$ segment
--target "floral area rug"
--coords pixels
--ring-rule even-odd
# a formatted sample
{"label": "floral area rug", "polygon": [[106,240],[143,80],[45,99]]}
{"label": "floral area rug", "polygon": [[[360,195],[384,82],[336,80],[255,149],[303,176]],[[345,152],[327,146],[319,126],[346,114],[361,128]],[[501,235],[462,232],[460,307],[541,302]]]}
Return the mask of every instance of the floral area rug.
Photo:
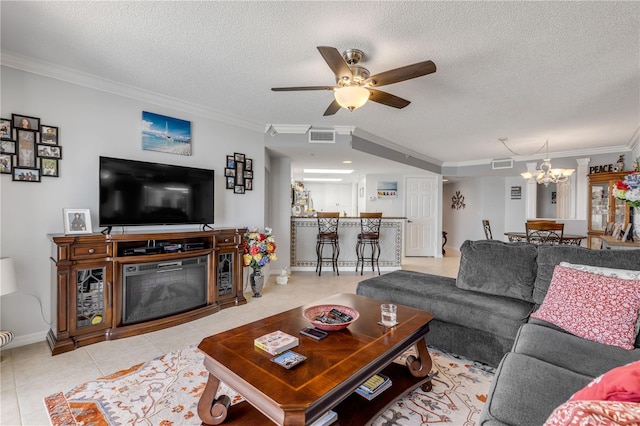
{"label": "floral area rug", "polygon": [[[44,400],[53,426],[80,425],[201,425],[197,413],[197,404],[206,382],[208,375],[203,365],[203,356],[194,345],[96,380],[85,383],[66,392],[61,392],[48,396]],[[404,398],[399,400],[372,424],[379,426],[475,425],[484,404],[494,372],[492,368],[430,348],[433,364],[432,371],[438,371],[433,380],[433,390],[427,393],[417,389]],[[223,383],[220,390],[230,396],[234,405],[244,399]]]}

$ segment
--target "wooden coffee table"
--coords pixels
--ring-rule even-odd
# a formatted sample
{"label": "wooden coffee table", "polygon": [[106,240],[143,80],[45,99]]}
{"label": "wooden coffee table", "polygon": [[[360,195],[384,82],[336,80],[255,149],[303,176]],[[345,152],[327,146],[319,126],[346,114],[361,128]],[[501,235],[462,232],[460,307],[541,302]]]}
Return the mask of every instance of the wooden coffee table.
{"label": "wooden coffee table", "polygon": [[[269,424],[268,419],[279,425],[301,425],[310,424],[331,409],[338,413],[337,425],[364,424],[374,419],[396,400],[419,386],[428,391],[432,388],[429,375],[432,363],[424,338],[428,331],[433,315],[425,311],[398,304],[398,325],[389,329],[379,325],[381,301],[352,294],[338,294],[311,304],[284,312],[205,338],[198,347],[205,355],[204,364],[209,373],[209,378],[198,406],[198,413],[204,424]],[[310,325],[302,316],[304,308],[318,304],[339,304],[353,307],[359,311],[360,317],[345,330],[330,332],[328,338],[318,341],[299,334],[299,330]],[[277,329],[299,337],[300,344],[291,350],[306,356],[308,360],[289,370],[270,361],[271,355],[253,346],[254,339]],[[354,393],[356,388],[374,374],[379,372],[391,376],[393,386],[370,401]],[[220,381],[225,382],[247,400],[229,408],[229,398],[224,396],[214,400]],[[419,356],[407,358],[407,367],[391,362],[413,344]]]}

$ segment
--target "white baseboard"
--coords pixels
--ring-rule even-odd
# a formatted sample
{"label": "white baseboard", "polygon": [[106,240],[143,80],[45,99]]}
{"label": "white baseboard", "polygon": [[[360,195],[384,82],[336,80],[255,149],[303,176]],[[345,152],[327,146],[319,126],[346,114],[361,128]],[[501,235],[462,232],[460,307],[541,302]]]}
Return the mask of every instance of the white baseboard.
{"label": "white baseboard", "polygon": [[25,335],[21,336],[17,336],[8,344],[2,348],[3,350],[15,348],[35,343],[43,341],[46,341],[46,337],[48,330],[46,331],[38,332]]}

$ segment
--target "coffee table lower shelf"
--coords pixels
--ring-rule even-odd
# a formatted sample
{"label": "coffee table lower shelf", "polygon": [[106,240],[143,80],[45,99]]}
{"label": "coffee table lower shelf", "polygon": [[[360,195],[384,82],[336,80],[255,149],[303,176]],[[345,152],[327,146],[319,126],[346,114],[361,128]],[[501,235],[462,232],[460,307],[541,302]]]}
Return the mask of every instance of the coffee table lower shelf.
{"label": "coffee table lower shelf", "polygon": [[[396,401],[431,380],[427,377],[419,378],[413,377],[407,367],[393,362],[380,372],[392,379],[392,386],[370,401],[354,393],[332,409],[338,413],[338,420],[331,425],[338,426],[368,425],[383,413],[390,406]],[[247,402],[243,401],[229,408],[226,419],[222,424],[235,426],[255,424],[270,424],[272,421]]]}

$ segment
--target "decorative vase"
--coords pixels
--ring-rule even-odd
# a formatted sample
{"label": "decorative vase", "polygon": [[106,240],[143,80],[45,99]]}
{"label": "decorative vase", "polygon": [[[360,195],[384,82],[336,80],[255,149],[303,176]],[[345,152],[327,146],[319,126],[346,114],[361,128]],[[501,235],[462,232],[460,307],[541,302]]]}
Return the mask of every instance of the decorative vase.
{"label": "decorative vase", "polygon": [[261,269],[254,269],[249,278],[251,286],[253,293],[253,297],[257,298],[261,297],[261,292],[263,288],[264,284],[264,277],[261,272]]}
{"label": "decorative vase", "polygon": [[632,232],[629,233],[632,235],[634,241],[636,242],[640,241],[640,208],[636,207],[632,207],[630,213],[631,214]]}

